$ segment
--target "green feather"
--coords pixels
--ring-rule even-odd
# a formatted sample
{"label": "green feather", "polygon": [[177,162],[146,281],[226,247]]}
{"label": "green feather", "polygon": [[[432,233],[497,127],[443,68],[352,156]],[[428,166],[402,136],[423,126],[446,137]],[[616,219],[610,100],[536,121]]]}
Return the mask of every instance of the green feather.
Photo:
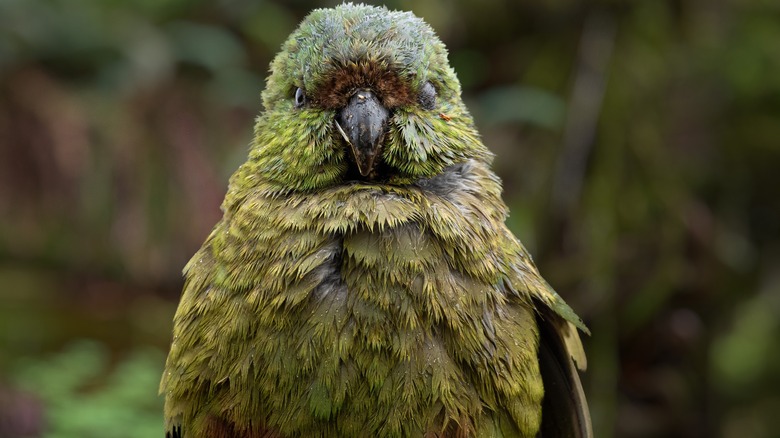
{"label": "green feather", "polygon": [[[373,436],[446,436],[535,437],[541,425],[544,391],[538,357],[541,315],[553,315],[565,346],[584,364],[578,334],[567,323],[588,331],[573,311],[542,278],[525,249],[506,227],[507,208],[501,199],[501,182],[490,169],[492,155],[482,143],[460,95],[460,85],[446,58],[446,49],[427,24],[410,14],[357,4],[313,11],[284,44],[271,69],[248,160],[233,174],[223,206],[224,216],[185,269],[186,282],[174,323],[174,337],[160,389],[166,399],[165,415],[168,429],[182,425],[184,436],[263,436],[350,437]],[[380,160],[386,168],[384,179],[350,180],[348,149],[333,124],[337,109],[315,103],[296,109],[293,95],[298,86],[314,97],[344,71],[386,71],[414,95],[429,81],[438,92],[434,109],[424,109],[412,99],[392,109]],[[364,86],[379,87],[381,83],[366,76]]]}

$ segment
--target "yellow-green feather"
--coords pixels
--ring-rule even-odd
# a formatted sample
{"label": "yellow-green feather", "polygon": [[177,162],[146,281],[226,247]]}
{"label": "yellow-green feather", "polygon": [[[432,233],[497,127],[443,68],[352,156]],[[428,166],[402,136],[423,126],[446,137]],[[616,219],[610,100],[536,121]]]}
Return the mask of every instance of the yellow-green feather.
{"label": "yellow-green feather", "polygon": [[[504,225],[508,210],[500,197],[501,183],[489,167],[492,157],[483,144],[459,96],[460,88],[446,61],[446,50],[427,25],[410,14],[363,6],[343,5],[333,10],[315,10],[289,39],[274,62],[264,98],[266,110],[257,120],[255,137],[247,162],[234,173],[223,206],[224,216],[185,269],[186,285],[175,317],[174,338],[161,385],[166,398],[166,422],[184,425],[185,436],[196,436],[213,416],[244,430],[263,427],[285,436],[415,436],[456,427],[475,436],[532,437],[540,427],[543,390],[537,355],[539,335],[533,301],[542,302],[566,320],[584,329],[580,320],[540,276],[525,249]],[[333,126],[334,110],[309,107],[295,110],[289,91],[295,86],[317,87],[335,64],[348,58],[356,62],[382,62],[398,70],[413,90],[430,80],[439,91],[436,109],[426,110],[414,105],[394,111],[382,159],[392,170],[392,177],[383,182],[346,182],[348,165],[345,149]]]}

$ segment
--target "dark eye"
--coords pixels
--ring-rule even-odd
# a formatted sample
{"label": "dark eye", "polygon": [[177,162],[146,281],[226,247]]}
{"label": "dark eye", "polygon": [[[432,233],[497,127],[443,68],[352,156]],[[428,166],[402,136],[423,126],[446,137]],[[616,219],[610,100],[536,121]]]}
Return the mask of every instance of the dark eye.
{"label": "dark eye", "polygon": [[297,88],[295,94],[295,108],[300,108],[304,105],[306,104],[307,100],[305,93],[302,88]]}
{"label": "dark eye", "polygon": [[434,109],[436,105],[436,90],[430,82],[426,82],[420,89],[419,98],[419,102],[421,106],[425,109],[430,110]]}

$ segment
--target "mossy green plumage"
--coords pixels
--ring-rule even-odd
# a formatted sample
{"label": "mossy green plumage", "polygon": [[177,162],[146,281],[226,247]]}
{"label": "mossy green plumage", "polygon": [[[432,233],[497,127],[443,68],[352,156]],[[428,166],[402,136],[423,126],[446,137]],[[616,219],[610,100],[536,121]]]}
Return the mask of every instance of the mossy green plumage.
{"label": "mossy green plumage", "polygon": [[[460,97],[459,83],[446,58],[446,50],[427,24],[411,14],[349,4],[312,12],[286,42],[272,67],[248,160],[233,176],[223,206],[224,216],[185,269],[186,283],[175,319],[174,338],[160,388],[165,397],[166,427],[186,436],[371,437],[473,436],[478,437],[534,437],[540,427],[544,391],[539,364],[539,314],[557,320],[572,354],[581,360],[581,349],[574,325],[586,330],[574,313],[540,276],[526,250],[504,225],[508,210],[500,197],[501,183],[489,167],[492,156],[484,146]],[[334,76],[350,68],[363,87],[381,87],[366,71],[391,72],[412,96],[428,81],[438,94],[434,110],[400,99],[392,109],[380,159],[386,169],[383,179],[350,180],[348,151],[334,125],[339,93],[329,90]],[[312,97],[312,103],[297,109],[293,96],[299,87]],[[327,91],[336,104],[316,99]]]}

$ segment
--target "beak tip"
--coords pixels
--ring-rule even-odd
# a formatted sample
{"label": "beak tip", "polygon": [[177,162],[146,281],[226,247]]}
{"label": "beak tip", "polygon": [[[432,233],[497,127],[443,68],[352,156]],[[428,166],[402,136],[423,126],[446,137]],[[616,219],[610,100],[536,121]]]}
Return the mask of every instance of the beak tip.
{"label": "beak tip", "polygon": [[369,155],[363,154],[353,149],[354,156],[360,175],[364,177],[368,177],[373,169],[374,165],[375,157],[373,154]]}

